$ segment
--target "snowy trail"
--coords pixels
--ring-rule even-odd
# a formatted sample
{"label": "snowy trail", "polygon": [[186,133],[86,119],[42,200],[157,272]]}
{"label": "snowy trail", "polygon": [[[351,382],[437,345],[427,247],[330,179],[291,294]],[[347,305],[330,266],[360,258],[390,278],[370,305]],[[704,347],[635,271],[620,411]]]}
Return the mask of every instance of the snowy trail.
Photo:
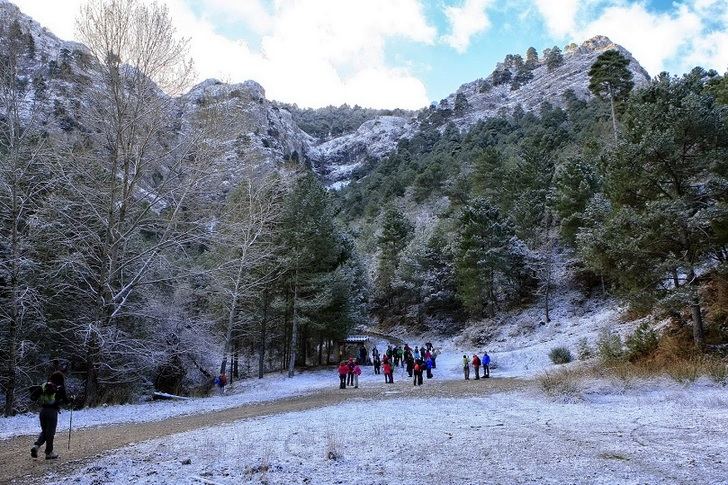
{"label": "snowy trail", "polygon": [[[0,461],[4,466],[0,467],[0,483],[7,483],[15,480],[21,483],[37,483],[37,478],[51,471],[62,474],[71,472],[91,459],[98,458],[103,453],[147,440],[161,438],[202,428],[217,427],[241,420],[339,405],[348,401],[389,400],[411,396],[422,398],[447,398],[467,396],[472,397],[491,393],[525,388],[527,382],[511,379],[492,379],[479,382],[467,381],[429,380],[422,387],[414,388],[410,380],[398,380],[393,385],[386,385],[380,381],[355,390],[350,388],[344,391],[331,388],[312,394],[262,403],[253,403],[238,407],[185,416],[177,416],[161,421],[142,423],[126,423],[110,426],[86,428],[74,432],[73,443],[70,451],[66,451],[66,428],[60,425],[57,437],[57,448],[62,457],[60,461],[48,463],[43,460],[32,460],[29,455],[29,449],[34,437],[26,436],[17,436],[8,440],[0,441]],[[216,430],[206,429],[207,441],[220,439]]]}
{"label": "snowy trail", "polygon": [[652,391],[641,388],[619,394],[592,396],[578,402],[555,402],[527,386],[506,392],[486,393],[507,381],[501,380],[478,386],[481,392],[474,396],[458,395],[457,389],[477,389],[471,383],[449,382],[439,388],[450,388],[449,397],[436,393],[408,394],[389,400],[355,399],[345,404],[288,413],[282,416],[262,417],[152,440],[113,453],[66,477],[46,476],[51,483],[64,484],[188,483],[351,484],[493,483],[664,484],[685,483],[728,484],[727,397],[723,387],[697,385]]}

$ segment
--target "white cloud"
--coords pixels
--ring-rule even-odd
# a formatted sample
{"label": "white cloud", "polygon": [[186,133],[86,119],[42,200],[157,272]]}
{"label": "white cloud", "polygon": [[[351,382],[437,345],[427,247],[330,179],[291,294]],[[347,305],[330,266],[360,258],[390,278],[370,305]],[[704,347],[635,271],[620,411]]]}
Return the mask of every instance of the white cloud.
{"label": "white cloud", "polygon": [[559,1],[549,0],[534,0],[538,10],[545,19],[547,28],[550,34],[560,38],[574,31],[575,27],[577,13],[581,4],[580,0],[563,0]]}
{"label": "white cloud", "polygon": [[628,49],[652,76],[665,69],[667,61],[677,55],[681,48],[685,48],[695,39],[700,37],[703,28],[701,17],[686,5],[679,5],[676,11],[669,13],[650,13],[641,3],[628,6],[616,6],[605,9],[600,16],[574,34],[577,39],[585,39],[598,34],[606,35],[612,40]]}
{"label": "white cloud", "polygon": [[460,53],[464,53],[469,46],[471,37],[479,33],[486,31],[490,28],[491,24],[490,20],[487,15],[486,10],[493,2],[493,0],[464,0],[461,7],[447,6],[444,11],[450,27],[450,34],[443,37],[443,41]]}
{"label": "white cloud", "polygon": [[[376,107],[418,108],[429,104],[423,83],[407,70],[392,68],[385,60],[385,47],[388,42],[399,40],[428,44],[434,43],[437,33],[425,18],[420,0],[274,0],[269,9],[259,0],[203,0],[204,17],[197,16],[183,0],[161,0],[167,4],[180,34],[191,39],[191,53],[200,79],[213,77],[232,82],[254,79],[263,85],[269,98],[313,107],[345,103]],[[14,0],[22,10],[63,38],[73,38],[74,19],[83,1]],[[219,33],[219,26],[214,23],[221,15],[246,24],[259,36],[260,48],[253,48],[244,41],[231,39]]]}

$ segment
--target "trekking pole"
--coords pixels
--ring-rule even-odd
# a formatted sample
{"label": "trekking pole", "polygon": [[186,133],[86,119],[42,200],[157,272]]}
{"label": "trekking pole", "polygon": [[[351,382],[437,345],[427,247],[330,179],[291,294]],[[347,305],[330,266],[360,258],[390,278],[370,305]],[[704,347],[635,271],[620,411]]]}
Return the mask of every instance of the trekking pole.
{"label": "trekking pole", "polygon": [[68,441],[67,450],[70,450],[71,439],[72,423],[73,411],[73,407],[71,407],[70,412],[69,431],[68,437]]}

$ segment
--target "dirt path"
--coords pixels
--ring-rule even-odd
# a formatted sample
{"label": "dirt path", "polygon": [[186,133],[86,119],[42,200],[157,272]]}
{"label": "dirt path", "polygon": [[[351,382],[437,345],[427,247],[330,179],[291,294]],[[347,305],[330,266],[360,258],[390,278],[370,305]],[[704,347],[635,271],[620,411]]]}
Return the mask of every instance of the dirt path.
{"label": "dirt path", "polygon": [[37,483],[39,478],[51,471],[64,475],[107,452],[135,443],[174,434],[227,423],[239,420],[335,405],[351,399],[390,399],[414,397],[467,397],[522,389],[532,384],[525,380],[493,378],[476,381],[431,381],[415,389],[409,379],[389,385],[381,383],[357,390],[351,389],[344,391],[336,389],[319,391],[301,396],[274,401],[249,404],[233,408],[192,415],[174,417],[162,421],[143,423],[130,423],[74,430],[71,450],[66,450],[67,436],[62,432],[56,435],[56,448],[62,458],[51,463],[43,459],[32,460],[29,451],[35,436],[19,436],[0,441],[0,483]]}

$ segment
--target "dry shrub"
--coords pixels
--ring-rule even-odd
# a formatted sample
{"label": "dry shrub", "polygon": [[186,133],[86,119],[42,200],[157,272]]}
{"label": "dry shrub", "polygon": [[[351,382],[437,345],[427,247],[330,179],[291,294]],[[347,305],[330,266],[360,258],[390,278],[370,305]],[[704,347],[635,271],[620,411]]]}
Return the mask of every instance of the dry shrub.
{"label": "dry shrub", "polygon": [[578,398],[581,394],[581,388],[580,384],[584,376],[582,372],[572,369],[563,369],[553,372],[547,372],[539,376],[538,379],[542,389],[547,395],[554,397],[559,397]]}

